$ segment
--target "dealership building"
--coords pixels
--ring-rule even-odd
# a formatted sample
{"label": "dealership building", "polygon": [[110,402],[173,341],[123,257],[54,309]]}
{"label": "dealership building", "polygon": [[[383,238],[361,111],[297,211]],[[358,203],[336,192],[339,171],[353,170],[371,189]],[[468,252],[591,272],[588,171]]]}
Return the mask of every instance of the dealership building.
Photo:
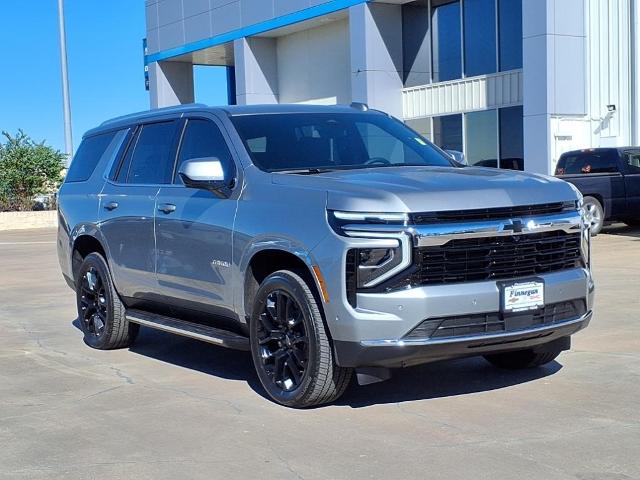
{"label": "dealership building", "polygon": [[395,115],[443,148],[464,152],[468,163],[551,173],[561,152],[581,148],[631,145],[640,143],[640,53],[637,0],[328,0],[146,0],[146,53],[151,107],[160,107],[194,102],[194,65],[226,66],[229,104],[284,103],[345,104],[360,102]]}

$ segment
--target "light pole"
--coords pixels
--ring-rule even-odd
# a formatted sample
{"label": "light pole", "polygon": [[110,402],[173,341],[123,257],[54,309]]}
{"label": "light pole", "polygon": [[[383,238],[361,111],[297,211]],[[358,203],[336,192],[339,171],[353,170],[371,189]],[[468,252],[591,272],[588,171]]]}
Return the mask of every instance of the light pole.
{"label": "light pole", "polygon": [[65,152],[67,155],[67,163],[69,162],[73,153],[70,100],[68,75],[65,26],[64,11],[64,0],[58,0],[59,39],[61,63],[62,86],[64,119],[65,143]]}

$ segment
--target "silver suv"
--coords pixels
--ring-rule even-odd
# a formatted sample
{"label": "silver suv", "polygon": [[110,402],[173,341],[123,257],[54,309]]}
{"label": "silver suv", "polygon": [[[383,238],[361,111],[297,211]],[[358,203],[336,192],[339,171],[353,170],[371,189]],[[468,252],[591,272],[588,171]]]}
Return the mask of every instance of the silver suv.
{"label": "silver suv", "polygon": [[360,384],[385,380],[393,368],[452,358],[480,355],[501,368],[527,368],[549,363],[570,346],[570,336],[587,325],[592,315],[593,285],[590,272],[590,236],[581,214],[581,195],[567,182],[541,175],[463,166],[392,116],[363,107],[282,105],[211,108],[199,104],[148,112],[110,120],[85,135],[59,193],[59,258],[64,278],[76,292],[79,320],[87,345],[103,350],[131,346],[141,325],[250,352],[262,386],[277,403],[297,408],[334,401],[345,391],[354,371]]}

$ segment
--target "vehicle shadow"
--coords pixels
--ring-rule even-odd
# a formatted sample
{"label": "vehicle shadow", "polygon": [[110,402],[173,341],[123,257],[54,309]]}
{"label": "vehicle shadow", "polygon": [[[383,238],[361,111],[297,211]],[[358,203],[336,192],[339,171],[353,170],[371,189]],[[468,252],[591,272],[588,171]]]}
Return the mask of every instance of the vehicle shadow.
{"label": "vehicle shadow", "polygon": [[[395,369],[391,379],[380,383],[358,387],[355,377],[345,393],[334,405],[360,408],[373,405],[450,397],[505,388],[532,381],[552,375],[561,369],[562,365],[557,362],[553,362],[541,368],[517,371],[501,370],[493,367],[481,358],[475,357],[434,363],[403,369]],[[130,352],[167,363],[229,380],[246,381],[250,388],[264,398],[268,398],[254,370],[250,354],[246,352],[232,350],[148,328],[142,327],[135,343],[130,348]],[[73,325],[80,330],[79,320],[74,320]]]}
{"label": "vehicle shadow", "polygon": [[636,238],[640,238],[640,227],[632,227],[625,224],[619,223],[612,223],[614,224],[605,225],[602,230],[601,234],[609,235],[622,236],[632,237]]}
{"label": "vehicle shadow", "polygon": [[394,370],[392,378],[384,382],[364,386],[350,387],[342,398],[337,401],[337,405],[346,405],[356,409],[372,405],[451,397],[506,388],[512,386],[537,380],[554,374],[562,368],[561,364],[555,361],[543,367],[517,371],[497,369],[480,357],[470,357],[461,359],[431,363],[414,367]]}

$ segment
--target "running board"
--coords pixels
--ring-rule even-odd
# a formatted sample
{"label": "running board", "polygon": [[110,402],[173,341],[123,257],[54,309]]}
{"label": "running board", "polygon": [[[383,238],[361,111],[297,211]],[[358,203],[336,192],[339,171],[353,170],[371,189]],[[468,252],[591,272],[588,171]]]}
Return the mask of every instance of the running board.
{"label": "running board", "polygon": [[249,338],[236,333],[209,326],[202,325],[170,317],[154,314],[139,310],[126,310],[126,318],[128,321],[159,330],[195,339],[221,346],[234,349],[248,351],[250,350]]}

